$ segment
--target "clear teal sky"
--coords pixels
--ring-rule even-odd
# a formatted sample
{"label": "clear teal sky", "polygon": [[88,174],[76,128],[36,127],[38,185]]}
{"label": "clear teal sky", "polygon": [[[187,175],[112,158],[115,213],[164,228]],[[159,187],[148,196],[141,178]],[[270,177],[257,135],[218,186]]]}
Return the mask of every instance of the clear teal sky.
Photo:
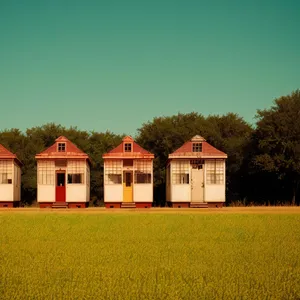
{"label": "clear teal sky", "polygon": [[197,0],[193,1],[135,0],[103,1],[79,0],[0,0],[0,130],[15,127],[24,130],[29,127],[41,125],[47,122],[55,122],[67,126],[73,125],[86,130],[106,131],[107,129],[117,133],[135,134],[137,128],[154,117],[195,111],[205,115],[236,112],[252,123],[257,108],[270,107],[274,98],[288,94],[300,87],[300,1],[254,0],[249,1]]}

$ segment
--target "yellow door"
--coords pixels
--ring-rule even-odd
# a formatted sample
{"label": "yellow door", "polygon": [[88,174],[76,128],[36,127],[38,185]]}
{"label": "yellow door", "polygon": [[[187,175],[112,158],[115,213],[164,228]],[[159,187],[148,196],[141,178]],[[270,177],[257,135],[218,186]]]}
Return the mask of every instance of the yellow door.
{"label": "yellow door", "polygon": [[123,176],[123,202],[133,202],[133,190],[132,186],[133,182],[133,175],[132,171],[124,171]]}

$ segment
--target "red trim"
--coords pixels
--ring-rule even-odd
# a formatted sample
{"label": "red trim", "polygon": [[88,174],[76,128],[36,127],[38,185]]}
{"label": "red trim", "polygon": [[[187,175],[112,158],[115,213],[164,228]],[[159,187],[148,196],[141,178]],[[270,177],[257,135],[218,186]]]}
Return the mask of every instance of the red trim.
{"label": "red trim", "polygon": [[176,208],[189,208],[189,204],[191,203],[187,202],[172,202],[171,205],[171,207]]}
{"label": "red trim", "polygon": [[71,208],[75,209],[78,208],[85,208],[89,205],[88,204],[87,202],[78,202],[74,203],[68,203],[68,207]]}
{"label": "red trim", "polygon": [[136,208],[150,208],[152,207],[152,203],[150,202],[135,202]]}
{"label": "red trim", "polygon": [[53,202],[42,202],[44,203],[39,203],[39,207],[42,208],[52,208],[52,206]]}
{"label": "red trim", "polygon": [[223,202],[207,202],[208,208],[221,208],[225,205],[224,204]]}
{"label": "red trim", "polygon": [[[169,202],[167,203],[169,207],[178,208],[189,208],[190,206],[190,202]],[[222,202],[208,202],[207,204],[208,208],[222,208],[224,205],[224,203]]]}
{"label": "red trim", "polygon": [[20,205],[20,201],[9,201],[11,202],[5,201],[0,201],[0,208],[7,208],[5,207],[10,208],[19,207]]}
{"label": "red trim", "polygon": [[121,203],[116,203],[112,202],[114,203],[105,203],[105,208],[109,208],[107,209],[112,208],[121,208]]}

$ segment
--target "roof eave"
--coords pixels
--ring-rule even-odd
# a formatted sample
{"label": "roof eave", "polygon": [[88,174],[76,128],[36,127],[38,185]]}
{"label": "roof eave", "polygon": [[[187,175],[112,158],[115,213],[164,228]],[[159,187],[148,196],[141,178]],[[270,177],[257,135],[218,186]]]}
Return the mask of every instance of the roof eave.
{"label": "roof eave", "polygon": [[128,159],[145,158],[154,159],[154,154],[145,154],[139,153],[133,154],[131,153],[130,155],[122,153],[105,153],[107,154],[103,154],[102,157],[104,159]]}
{"label": "roof eave", "polygon": [[229,157],[226,154],[222,155],[192,155],[178,154],[176,155],[169,155],[169,159],[187,159],[198,159],[215,158],[223,158],[225,159]]}
{"label": "roof eave", "polygon": [[20,167],[24,166],[24,164],[16,157],[14,160]]}
{"label": "roof eave", "polygon": [[43,155],[39,154],[35,156],[35,159],[83,159],[90,160],[89,156],[87,155]]}

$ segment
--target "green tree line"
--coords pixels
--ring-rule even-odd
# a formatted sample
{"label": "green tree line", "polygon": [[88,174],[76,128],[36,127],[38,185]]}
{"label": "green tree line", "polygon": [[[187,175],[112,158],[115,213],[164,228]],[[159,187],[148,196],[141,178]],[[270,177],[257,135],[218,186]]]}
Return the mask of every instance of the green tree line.
{"label": "green tree line", "polygon": [[[155,155],[154,166],[154,205],[161,206],[165,205],[165,167],[169,153],[174,151],[193,136],[198,134],[206,138],[209,143],[228,154],[226,165],[226,201],[228,205],[235,203],[263,205],[268,204],[300,204],[299,186],[300,180],[300,91],[296,90],[290,94],[274,100],[273,105],[268,109],[256,111],[256,125],[251,125],[238,115],[233,113],[222,115],[210,115],[206,117],[198,112],[161,117],[157,117],[138,128],[137,133],[133,138],[143,147]],[[24,165],[22,169],[22,203],[31,204],[36,198],[37,175],[35,155],[53,144],[58,136],[64,135],[90,156],[92,164],[91,171],[91,202],[95,205],[100,205],[103,201],[103,163],[102,154],[117,146],[125,135],[115,134],[109,131],[103,132],[87,132],[74,127],[67,128],[53,123],[49,123],[41,126],[31,128],[23,132],[18,129],[5,129],[0,132],[0,143],[17,155]]]}

